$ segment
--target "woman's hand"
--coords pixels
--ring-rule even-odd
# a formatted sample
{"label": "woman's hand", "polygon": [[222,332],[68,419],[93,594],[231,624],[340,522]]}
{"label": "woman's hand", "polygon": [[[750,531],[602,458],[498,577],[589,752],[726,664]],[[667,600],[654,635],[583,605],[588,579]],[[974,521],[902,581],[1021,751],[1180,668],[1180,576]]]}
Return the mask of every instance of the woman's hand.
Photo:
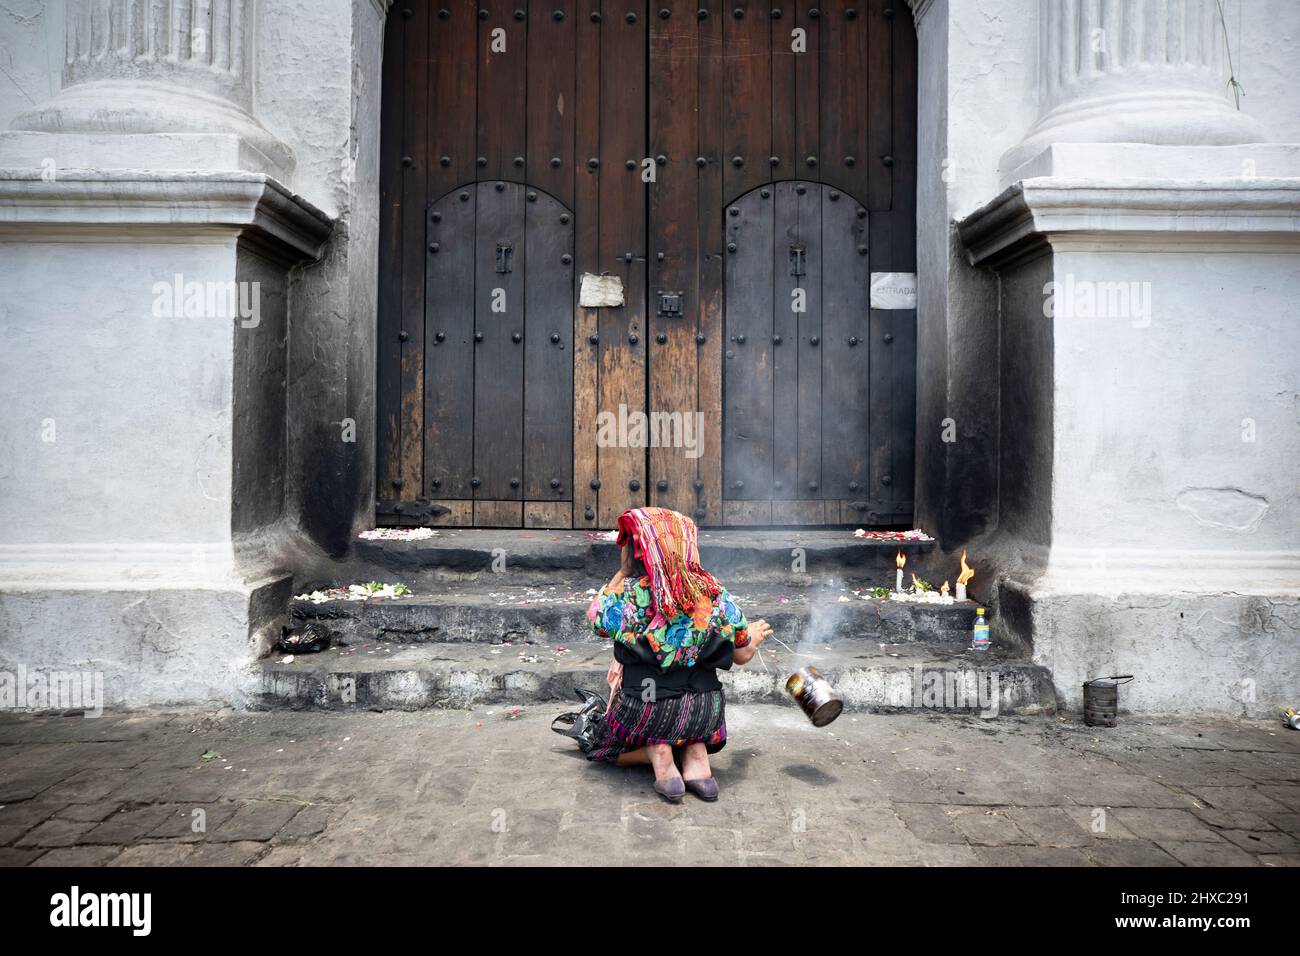
{"label": "woman's hand", "polygon": [[635,572],[635,557],[633,543],[629,542],[621,547],[621,562],[619,573],[623,578],[629,578],[634,576]]}
{"label": "woman's hand", "polygon": [[733,662],[742,666],[748,663],[758,651],[760,646],[772,633],[772,628],[765,620],[759,619],[748,623],[747,634],[748,639],[744,647],[738,647],[733,650]]}
{"label": "woman's hand", "polygon": [[635,564],[632,546],[630,543],[621,548],[621,563],[619,568],[605,588],[606,593],[618,593],[624,581],[635,576]]}

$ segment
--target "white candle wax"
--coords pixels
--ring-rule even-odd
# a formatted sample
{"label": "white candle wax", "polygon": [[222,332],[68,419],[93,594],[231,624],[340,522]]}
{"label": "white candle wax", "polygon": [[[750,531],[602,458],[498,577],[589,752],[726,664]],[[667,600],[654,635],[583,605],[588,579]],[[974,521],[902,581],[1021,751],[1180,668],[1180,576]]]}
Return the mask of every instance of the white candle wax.
{"label": "white candle wax", "polygon": [[955,601],[967,601],[966,586],[964,583],[958,582],[956,585],[956,590]]}
{"label": "white candle wax", "polygon": [[899,592],[903,591],[903,570],[900,568],[896,570],[896,586],[895,590]]}

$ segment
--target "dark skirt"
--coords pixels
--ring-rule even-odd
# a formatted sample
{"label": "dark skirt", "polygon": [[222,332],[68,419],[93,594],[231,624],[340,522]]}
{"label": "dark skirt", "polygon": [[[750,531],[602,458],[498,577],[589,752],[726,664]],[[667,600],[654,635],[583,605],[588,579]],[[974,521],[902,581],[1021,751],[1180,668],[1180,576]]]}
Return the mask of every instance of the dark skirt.
{"label": "dark skirt", "polygon": [[725,701],[722,689],[701,693],[687,693],[675,698],[650,702],[643,701],[639,695],[631,696],[620,694],[613,710],[603,722],[603,733],[598,743],[587,755],[589,759],[615,762],[621,754],[649,745],[680,746],[703,742],[709,754],[719,752],[726,744]]}

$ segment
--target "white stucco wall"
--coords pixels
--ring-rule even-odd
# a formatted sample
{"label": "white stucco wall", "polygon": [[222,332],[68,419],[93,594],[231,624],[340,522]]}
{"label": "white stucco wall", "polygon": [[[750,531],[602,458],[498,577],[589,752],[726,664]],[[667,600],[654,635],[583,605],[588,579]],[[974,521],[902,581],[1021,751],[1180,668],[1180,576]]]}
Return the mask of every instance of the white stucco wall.
{"label": "white stucco wall", "polygon": [[1224,9],[1236,75],[1245,92],[1240,105],[1262,122],[1269,141],[1300,143],[1300,97],[1297,93],[1297,84],[1300,80],[1300,62],[1296,52],[1300,49],[1300,5],[1292,0],[1225,0]]}
{"label": "white stucco wall", "polygon": [[[998,158],[1021,139],[1038,115],[1036,85],[1038,28],[1036,0],[948,0],[948,147],[948,218],[957,220],[982,204],[998,191]],[[932,13],[942,13],[937,3]]]}
{"label": "white stucco wall", "polygon": [[234,278],[235,241],[172,240],[126,229],[121,242],[78,241],[66,235],[0,243],[0,314],[5,352],[0,391],[0,542],[11,546],[29,543],[187,543],[218,542],[229,539],[232,358],[233,324],[227,319],[154,317],[154,285],[178,272],[188,281],[228,281]]}
{"label": "white stucco wall", "polygon": [[1131,285],[1150,306],[1114,317],[1064,316],[1053,322],[1057,370],[1054,545],[1087,549],[1098,541],[1164,550],[1265,551],[1295,548],[1300,540],[1300,421],[1300,273],[1295,252],[1246,250],[1240,252],[1187,249],[1139,254],[1123,250],[1057,253],[1054,277],[1061,283]]}
{"label": "white stucco wall", "polygon": [[[333,217],[348,209],[351,168],[353,73],[353,6],[360,5],[372,18],[379,18],[370,0],[278,0],[259,5],[258,54],[255,81],[256,96],[255,111],[264,125],[294,150],[297,162],[291,187]],[[379,52],[372,47],[363,51],[372,57]]]}
{"label": "white stucco wall", "polygon": [[6,0],[0,7],[0,129],[7,128],[17,114],[50,98],[60,88],[65,47],[64,32],[65,6],[63,0]]}

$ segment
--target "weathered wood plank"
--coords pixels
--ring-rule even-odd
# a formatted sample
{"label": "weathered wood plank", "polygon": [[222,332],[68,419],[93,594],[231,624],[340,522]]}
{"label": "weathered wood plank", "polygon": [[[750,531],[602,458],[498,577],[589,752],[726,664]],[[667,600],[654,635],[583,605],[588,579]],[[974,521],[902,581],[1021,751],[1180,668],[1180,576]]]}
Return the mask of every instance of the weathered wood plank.
{"label": "weathered wood plank", "polygon": [[893,331],[892,312],[885,310],[870,310],[870,350],[868,452],[869,457],[868,474],[869,501],[872,509],[880,514],[892,513],[893,508],[894,456],[897,440],[893,426],[898,413],[898,391],[896,341]]}
{"label": "weathered wood plank", "polygon": [[763,160],[769,164],[771,178],[779,180],[797,176],[799,168],[798,159],[799,118],[798,109],[798,59],[807,57],[805,53],[796,53],[793,48],[792,28],[797,26],[793,5],[787,9],[782,5],[770,14],[771,122],[771,156]]}
{"label": "weathered wood plank", "polygon": [[[429,158],[427,182],[429,199],[433,199],[476,178],[475,153],[475,112],[478,58],[476,5],[471,3],[449,3],[438,7],[435,15],[428,17],[429,29],[428,116]],[[395,11],[389,20],[403,19]]]}
{"label": "weathered wood plank", "polygon": [[820,3],[821,107],[820,111],[821,145],[817,177],[824,183],[836,186],[862,200],[867,198],[871,163],[866,153],[870,107],[868,31],[864,16],[848,17],[847,9],[859,10],[861,5],[839,0]]}
{"label": "weathered wood plank", "polygon": [[[640,175],[640,160],[646,156],[646,4],[635,0],[605,0],[601,30],[600,177],[600,270],[622,278],[626,304],[621,308],[602,308],[599,323],[600,352],[599,411],[619,416],[621,410],[646,412],[646,274],[645,269],[646,191]],[[621,511],[646,502],[646,449],[616,445],[598,448],[600,481],[599,520],[602,527],[612,527]]]}
{"label": "weathered wood plank", "polygon": [[377,422],[376,455],[376,498],[383,498],[398,494],[401,478],[401,343],[399,337],[402,319],[402,205],[404,172],[402,153],[405,108],[404,35],[404,17],[389,17],[386,23],[382,75],[379,235],[378,270],[376,414]]}
{"label": "weathered wood plank", "polygon": [[[889,209],[892,201],[892,181],[898,158],[894,155],[893,134],[893,87],[892,40],[893,24],[900,19],[911,19],[905,5],[895,5],[892,17],[885,17],[885,4],[867,4],[860,9],[859,19],[867,35],[865,135],[864,154],[859,157],[859,165],[864,167],[867,175],[865,200],[868,210]],[[884,157],[892,157],[894,164],[888,164]]]}
{"label": "weathered wood plank", "polygon": [[525,196],[525,251],[522,264],[525,272],[524,493],[526,498],[545,500],[572,500],[573,376],[573,226],[571,214],[557,200],[536,190],[528,190]]}
{"label": "weathered wood plank", "polygon": [[475,527],[489,528],[494,527],[521,527],[523,522],[523,501],[475,500],[473,504],[473,523]]}
{"label": "weathered wood plank", "polygon": [[866,248],[869,221],[866,212],[846,195],[832,202],[827,189],[822,196],[822,304],[824,339],[822,406],[823,438],[823,494],[829,498],[847,498],[862,494],[867,485],[867,456],[864,450],[869,444],[868,379],[871,347],[868,316],[869,256],[859,251]]}
{"label": "weathered wood plank", "polygon": [[765,199],[757,189],[728,205],[725,219],[727,242],[725,305],[726,313],[726,355],[724,407],[724,494],[727,501],[771,498],[773,451],[772,447],[773,397],[772,350],[773,290],[770,273],[774,241],[774,203],[769,190]]}
{"label": "weathered wood plank", "polygon": [[771,524],[791,526],[804,525],[820,525],[825,523],[825,502],[818,500],[804,500],[772,501]]}
{"label": "weathered wood plank", "polygon": [[917,42],[912,15],[904,9],[896,14],[892,35],[893,47],[893,148],[895,163],[893,168],[891,209],[894,233],[891,249],[893,258],[888,271],[916,272],[916,191],[917,169]]}
{"label": "weathered wood plank", "polygon": [[899,515],[901,504],[912,500],[914,457],[915,379],[915,313],[910,310],[871,310],[872,356],[870,390],[870,508],[884,519]]}
{"label": "weathered wood plank", "polygon": [[[697,451],[684,447],[687,437],[697,444],[702,438],[696,427],[698,404],[699,233],[696,166],[699,50],[695,34],[696,6],[687,0],[661,0],[668,17],[654,16],[650,22],[650,153],[655,159],[655,179],[649,190],[649,408],[671,426],[672,435],[659,434],[660,446],[649,451],[649,501],[690,515],[695,510],[697,466]],[[673,316],[659,313],[659,293],[678,292],[681,312]]]}
{"label": "weathered wood plank", "polygon": [[[474,477],[479,480],[474,496],[485,500],[522,498],[523,436],[523,336],[525,320],[524,277],[524,187],[514,183],[488,182],[477,184],[477,223],[475,269],[475,335],[483,337],[475,346],[474,421]],[[513,251],[509,273],[497,272],[498,247],[507,243]]]}
{"label": "weathered wood plank", "polygon": [[527,91],[526,75],[527,53],[527,20],[515,19],[515,11],[522,6],[511,0],[479,0],[479,7],[488,14],[478,20],[478,45],[479,53],[477,119],[477,149],[476,164],[479,179],[503,179],[522,180],[524,173]]}
{"label": "weathered wood plank", "polygon": [[[786,181],[762,189],[771,191],[774,214],[774,232],[770,267],[773,316],[771,333],[772,390],[772,481],[770,494],[773,499],[791,499],[803,496],[804,490],[798,483],[800,444],[800,355],[799,316],[794,307],[801,305],[802,293],[795,292],[803,278],[793,275],[791,252],[805,247],[805,242],[799,219],[799,200],[810,191],[807,183]],[[762,273],[751,278],[762,282]],[[820,187],[813,183],[812,189],[815,193]],[[804,268],[802,255],[798,268]]]}
{"label": "weathered wood plank", "polygon": [[878,214],[873,212],[871,219],[871,240],[873,269],[878,272],[915,272],[916,102],[916,42],[911,15],[904,10],[898,10],[891,31],[893,74],[892,78],[891,121],[894,166],[891,170],[891,198]]}
{"label": "weathered wood plank", "polygon": [[583,29],[575,14],[575,0],[553,0],[545,4],[534,4],[528,9],[527,114],[527,149],[524,180],[550,193],[568,207],[573,208],[575,167],[574,147],[575,123],[576,31]]}
{"label": "weathered wood plank", "polygon": [[471,478],[474,460],[475,270],[475,204],[472,186],[451,191],[435,201],[427,215],[425,381],[424,411],[425,495],[455,499],[472,497]]}
{"label": "weathered wood plank", "polygon": [[772,524],[772,502],[768,500],[740,501],[724,500],[724,524],[728,526],[766,526]]}
{"label": "weathered wood plank", "polygon": [[440,527],[444,526],[463,527],[473,526],[473,502],[468,500],[443,500],[431,502],[449,509],[448,513],[435,516],[414,517],[384,513],[376,515],[375,527]]}
{"label": "weathered wood plank", "polygon": [[771,181],[771,169],[768,164],[772,140],[772,90],[771,35],[767,4],[756,0],[731,0],[729,12],[723,17],[724,59],[724,199],[729,203],[761,183]]}
{"label": "weathered wood plank", "polygon": [[[583,274],[600,272],[599,245],[600,202],[598,169],[589,168],[587,160],[599,155],[600,77],[600,27],[584,13],[575,16],[575,112],[574,139],[575,285]],[[596,527],[598,522],[598,492],[592,485],[598,478],[596,430],[599,396],[599,344],[592,341],[599,333],[599,310],[579,306],[576,285],[573,297],[575,311],[574,348],[573,485],[575,526]]]}
{"label": "weathered wood plank", "polygon": [[527,528],[546,528],[559,529],[573,527],[572,502],[564,501],[526,501],[524,505],[523,526]]}
{"label": "weathered wood plank", "polygon": [[[917,81],[917,43],[912,15],[907,11],[898,11],[893,28],[893,144],[895,163],[893,168],[891,216],[893,220],[892,271],[916,272]],[[915,310],[894,312],[895,358],[899,401],[893,426],[896,431],[893,492],[894,523],[910,525],[913,521],[915,472],[917,327]]]}
{"label": "weathered wood plank", "polygon": [[403,135],[402,249],[401,388],[401,462],[399,499],[412,500],[422,495],[424,451],[423,447],[424,371],[425,212],[428,200],[427,187],[429,160],[427,93],[428,63],[429,7],[415,4],[411,18],[405,18],[404,51],[404,77],[407,84]]}
{"label": "weathered wood plank", "polygon": [[711,14],[697,21],[699,96],[697,171],[699,275],[698,330],[705,340],[698,348],[699,406],[704,415],[704,449],[698,464],[699,487],[696,502],[697,522],[706,525],[723,524],[722,493],[723,447],[723,357],[725,349],[723,290],[724,247],[721,150],[723,96],[722,4],[716,0],[704,0],[700,7]]}
{"label": "weathered wood plank", "polygon": [[820,156],[821,87],[820,68],[821,19],[809,17],[809,10],[819,8],[820,0],[797,0],[789,9],[788,27],[802,29],[807,51],[794,55],[795,85],[795,107],[798,119],[796,130],[796,154],[792,165],[778,167],[782,177],[818,181],[818,165],[809,165],[808,158]]}
{"label": "weathered wood plank", "polygon": [[[798,314],[798,408],[797,423],[798,443],[796,484],[801,498],[818,498],[825,495],[822,479],[823,438],[822,419],[823,360],[826,350],[822,325],[822,307],[823,301],[822,188],[810,185],[803,194],[796,194],[799,239],[805,246],[805,273],[798,286],[804,294],[804,311]],[[836,202],[848,202],[842,195]]]}

